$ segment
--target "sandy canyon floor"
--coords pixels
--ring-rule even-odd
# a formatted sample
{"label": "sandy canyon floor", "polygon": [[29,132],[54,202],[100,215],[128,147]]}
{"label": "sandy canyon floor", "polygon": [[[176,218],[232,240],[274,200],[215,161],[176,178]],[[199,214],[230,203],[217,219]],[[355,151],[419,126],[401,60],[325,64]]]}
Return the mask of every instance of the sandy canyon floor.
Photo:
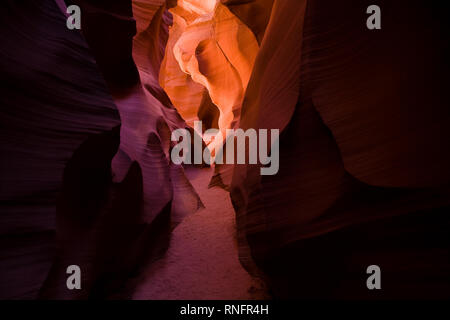
{"label": "sandy canyon floor", "polygon": [[185,219],[173,232],[169,248],[164,257],[153,263],[146,272],[145,279],[138,287],[133,297],[135,299],[184,299],[188,300],[203,299],[263,299],[268,297],[263,284],[259,279],[253,278],[249,275],[239,262],[236,236],[235,213],[228,192],[218,187],[208,188],[211,170],[191,168],[185,171],[189,179],[199,195],[205,207]]}

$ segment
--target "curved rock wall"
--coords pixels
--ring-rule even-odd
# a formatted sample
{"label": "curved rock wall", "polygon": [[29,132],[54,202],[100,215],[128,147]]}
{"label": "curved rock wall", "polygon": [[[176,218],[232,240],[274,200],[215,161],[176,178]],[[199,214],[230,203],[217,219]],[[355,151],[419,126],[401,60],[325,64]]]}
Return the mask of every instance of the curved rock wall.
{"label": "curved rock wall", "polygon": [[[204,128],[280,129],[280,171],[274,176],[260,176],[260,165],[217,166],[215,178],[230,192],[236,214],[241,263],[254,274],[265,277],[275,298],[390,298],[447,297],[449,286],[448,234],[450,197],[449,102],[446,94],[448,21],[439,5],[423,1],[377,1],[383,9],[382,30],[369,30],[364,26],[370,1],[278,0],[133,0],[107,1],[82,0],[66,1],[82,7],[82,32],[66,29],[64,0],[30,2],[4,1],[0,13],[1,65],[1,220],[0,298],[130,298],[141,275],[141,268],[160,256],[169,244],[170,231],[186,216],[203,205],[184,174],[183,168],[170,162],[171,132],[181,127],[191,131],[194,120],[204,120]],[[69,293],[63,288],[66,266],[78,260],[86,274],[83,293]],[[363,281],[367,265],[380,264],[386,285],[380,294],[367,291]]]}
{"label": "curved rock wall", "polygon": [[[244,99],[240,128],[277,128],[282,130],[280,138],[280,172],[274,176],[260,176],[258,166],[235,165],[231,192],[237,214],[242,260],[250,270],[257,272],[251,258],[266,274],[277,297],[370,297],[364,286],[357,286],[367,266],[374,263],[380,264],[390,282],[390,287],[383,290],[383,297],[421,297],[444,296],[449,284],[442,276],[436,281],[427,280],[437,264],[439,270],[448,269],[446,230],[450,223],[445,213],[449,205],[448,134],[449,108],[443,85],[446,79],[444,52],[448,51],[443,39],[436,35],[448,30],[448,26],[436,7],[423,3],[383,2],[383,29],[373,34],[363,26],[361,15],[370,3],[345,1],[330,3],[326,1],[275,1],[270,18]],[[402,13],[404,7],[408,7],[408,15]]]}

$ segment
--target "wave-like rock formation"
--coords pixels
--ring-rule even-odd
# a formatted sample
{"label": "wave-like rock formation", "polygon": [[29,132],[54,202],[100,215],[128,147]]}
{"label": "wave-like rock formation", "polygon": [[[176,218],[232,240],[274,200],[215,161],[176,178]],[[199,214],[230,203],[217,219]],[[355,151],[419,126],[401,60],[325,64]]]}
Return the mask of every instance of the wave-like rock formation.
{"label": "wave-like rock formation", "polygon": [[[61,192],[63,171],[67,162],[81,143],[99,134],[109,132],[120,125],[119,115],[90,51],[80,33],[69,32],[65,25],[65,17],[53,1],[22,2],[4,1],[1,6],[1,28],[0,35],[2,43],[1,54],[1,136],[1,223],[0,296],[4,298],[35,298],[48,274],[56,252],[56,199]],[[93,157],[90,168],[94,169],[101,160]],[[93,173],[86,170],[85,176]]]}
{"label": "wave-like rock formation", "polygon": [[162,66],[160,76],[160,83],[184,118],[189,120],[191,125],[193,121],[200,119],[199,114],[202,106],[210,101],[204,99],[206,91],[211,101],[218,109],[217,126],[225,137],[225,130],[234,126],[238,118],[244,95],[259,47],[255,36],[250,29],[229,10],[226,6],[215,0],[204,1],[191,0],[179,2],[169,10],[172,14],[174,23],[170,30],[165,59]]}
{"label": "wave-like rock formation", "polygon": [[[46,0],[23,2],[4,0],[0,11],[1,149],[0,298],[131,298],[142,281],[143,268],[162,255],[169,245],[170,232],[188,215],[203,206],[181,167],[170,162],[171,132],[179,127],[192,131],[194,120],[202,120],[205,128],[280,129],[280,171],[274,176],[260,176],[260,165],[216,166],[214,182],[220,182],[230,193],[236,215],[240,260],[249,272],[266,280],[275,298],[448,298],[450,273],[449,249],[450,168],[449,98],[446,91],[448,22],[444,10],[428,1],[376,1],[382,9],[382,30],[366,29],[366,10],[372,1],[278,0]],[[65,287],[67,265],[79,264],[83,271],[83,291],[68,291]],[[382,268],[382,291],[368,291],[366,285],[366,267],[375,264]],[[66,29],[66,5],[78,4],[82,11],[82,31]]]}
{"label": "wave-like rock formation", "polygon": [[[243,104],[240,128],[275,128],[283,130],[280,137],[280,172],[274,176],[260,176],[258,166],[235,166],[231,192],[237,214],[242,260],[251,270],[264,271],[276,297],[305,297],[352,298],[375,297],[446,297],[449,286],[448,236],[450,195],[449,144],[449,101],[444,89],[446,75],[444,53],[449,50],[442,34],[448,32],[448,25],[437,6],[423,2],[377,1],[383,9],[383,28],[374,32],[365,27],[365,10],[371,3],[344,1],[297,1],[275,0]],[[386,283],[381,293],[370,292],[365,286],[365,269],[372,264],[380,265]]]}
{"label": "wave-like rock formation", "polygon": [[[82,32],[66,29],[65,2],[57,0],[26,4],[7,1],[2,12],[2,84],[2,124],[2,206],[2,227],[1,296],[11,298],[50,298],[125,297],[131,294],[133,278],[146,262],[158,256],[168,244],[168,234],[186,215],[196,211],[202,204],[180,167],[169,162],[170,132],[176,128],[187,128],[185,123],[158,84],[158,71],[164,52],[169,17],[162,2],[150,7],[132,6],[131,1],[118,1],[112,4],[106,1],[74,1],[82,10]],[[81,265],[83,272],[83,293],[71,292],[65,288],[66,267],[72,264]],[[137,27],[133,15],[133,8],[138,19]],[[132,51],[134,39],[136,50]]]}

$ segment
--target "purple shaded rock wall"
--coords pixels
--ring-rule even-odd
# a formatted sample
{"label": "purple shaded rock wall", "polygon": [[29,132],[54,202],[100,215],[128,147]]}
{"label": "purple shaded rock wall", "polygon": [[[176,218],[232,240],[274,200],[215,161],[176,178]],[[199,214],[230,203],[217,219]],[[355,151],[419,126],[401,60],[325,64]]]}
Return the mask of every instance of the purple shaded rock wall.
{"label": "purple shaded rock wall", "polygon": [[[138,66],[134,63],[132,45],[136,30],[131,1],[120,1],[111,6],[109,2],[77,1],[83,10],[82,31],[66,29],[65,2],[48,0],[27,4],[10,1],[2,4],[2,83],[2,168],[1,263],[0,298],[121,298],[130,297],[142,268],[163,253],[168,244],[170,231],[188,214],[196,211],[202,204],[184,174],[182,168],[169,162],[170,130],[186,126],[157,83],[150,81],[158,78],[157,69],[149,70],[148,65],[161,62],[169,19],[164,6],[160,6],[160,15],[148,17],[149,30],[158,36],[139,41]],[[83,273],[82,292],[66,289],[66,267],[73,264],[79,265]]]}
{"label": "purple shaded rock wall", "polygon": [[[242,261],[249,269],[266,275],[275,297],[291,298],[300,297],[355,298],[448,297],[450,263],[448,258],[450,189],[449,151],[450,137],[448,126],[450,119],[447,85],[448,65],[444,53],[448,51],[448,24],[439,6],[420,1],[378,1],[383,11],[383,30],[369,31],[365,25],[365,10],[371,3],[367,1],[280,1],[274,2],[270,21],[265,33],[243,106],[240,127],[245,128],[277,128],[283,130],[280,137],[280,170],[277,175],[260,177],[258,166],[236,166],[230,190],[237,214]],[[379,264],[387,282],[380,294],[370,292],[365,286],[365,269],[372,264]]]}
{"label": "purple shaded rock wall", "polygon": [[119,115],[93,57],[81,34],[67,30],[65,17],[53,1],[36,1],[30,2],[4,1],[2,5],[0,38],[2,43],[0,64],[1,74],[1,147],[1,223],[0,296],[4,298],[35,298],[50,268],[55,253],[56,213],[56,200],[61,190],[63,171],[67,162],[82,142],[94,135],[111,130],[120,125]]}
{"label": "purple shaded rock wall", "polygon": [[[443,9],[426,1],[377,1],[383,9],[382,30],[370,31],[365,27],[367,1],[279,0],[222,0],[254,33],[260,46],[242,107],[239,126],[244,129],[280,129],[280,172],[275,176],[261,176],[257,165],[216,168],[219,179],[230,192],[236,212],[241,262],[252,272],[265,277],[275,298],[447,298],[450,286],[449,236],[450,178],[448,71],[448,22]],[[40,0],[31,2],[5,1],[1,4],[0,55],[1,84],[0,151],[0,298],[129,298],[142,278],[142,269],[161,255],[168,246],[170,231],[187,215],[202,205],[181,167],[170,163],[170,132],[177,128],[188,128],[157,81],[172,18],[162,0],[134,7],[131,0],[110,1],[74,0],[83,9],[82,32],[66,29],[63,1]],[[69,292],[65,286],[65,268],[72,263],[83,267],[83,292]],[[382,292],[369,292],[365,286],[367,265],[378,264],[382,270]],[[214,126],[218,116],[209,97],[205,96],[198,116]]]}

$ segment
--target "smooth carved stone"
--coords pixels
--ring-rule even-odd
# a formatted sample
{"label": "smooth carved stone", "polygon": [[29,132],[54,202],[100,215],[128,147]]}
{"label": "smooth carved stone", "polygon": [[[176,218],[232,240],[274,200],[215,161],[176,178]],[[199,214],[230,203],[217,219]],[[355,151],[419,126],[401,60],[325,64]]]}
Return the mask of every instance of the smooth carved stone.
{"label": "smooth carved stone", "polygon": [[218,127],[225,133],[224,129],[234,127],[238,121],[241,106],[259,46],[254,35],[248,27],[244,24],[225,6],[215,1],[184,1],[169,10],[173,15],[174,23],[171,29],[165,58],[162,65],[160,76],[160,83],[176,106],[182,116],[192,121],[196,120],[205,87],[211,99],[219,110]]}

